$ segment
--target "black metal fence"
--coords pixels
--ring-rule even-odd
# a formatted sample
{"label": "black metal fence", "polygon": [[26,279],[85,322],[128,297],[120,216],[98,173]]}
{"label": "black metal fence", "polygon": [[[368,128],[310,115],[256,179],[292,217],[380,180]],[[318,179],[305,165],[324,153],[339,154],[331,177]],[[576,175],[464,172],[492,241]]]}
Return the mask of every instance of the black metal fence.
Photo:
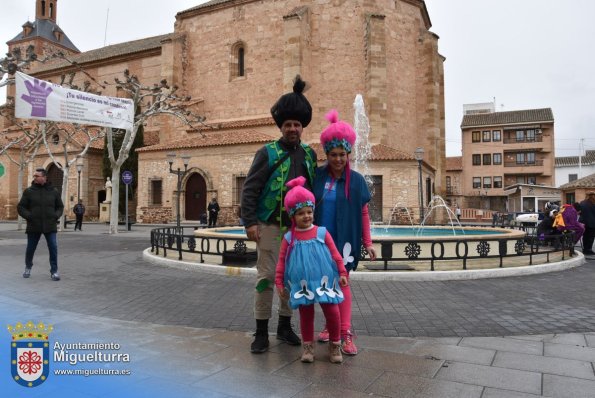
{"label": "black metal fence", "polygon": [[[528,264],[533,265],[536,256],[544,257],[546,262],[550,262],[552,254],[556,256],[556,260],[574,256],[574,236],[572,232],[538,237],[533,230],[528,230],[524,237],[498,238],[483,237],[473,238],[461,238],[460,240],[428,239],[420,240],[403,237],[389,240],[376,239],[372,241],[380,250],[375,261],[371,262],[369,255],[362,247],[360,261],[369,263],[368,269],[390,270],[392,265],[397,264],[397,270],[399,264],[427,262],[430,270],[435,271],[439,265],[454,262],[464,270],[468,269],[468,264],[476,260],[492,259],[500,267],[504,267],[504,259],[513,257],[528,259]],[[166,257],[170,251],[178,252],[178,259],[182,261],[184,252],[199,255],[199,262],[204,263],[204,255],[222,256],[222,263],[243,263],[248,265],[256,261],[256,251],[247,247],[248,239],[242,235],[235,237],[198,237],[193,234],[198,227],[166,227],[151,230],[151,252]]]}

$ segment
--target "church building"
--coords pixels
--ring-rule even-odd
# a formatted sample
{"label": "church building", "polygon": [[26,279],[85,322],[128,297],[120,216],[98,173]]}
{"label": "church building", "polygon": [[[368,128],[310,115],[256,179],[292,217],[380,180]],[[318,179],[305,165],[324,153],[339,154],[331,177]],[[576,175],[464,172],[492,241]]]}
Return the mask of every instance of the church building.
{"label": "church building", "polygon": [[[163,79],[178,86],[181,94],[192,96],[187,109],[206,118],[204,125],[191,128],[174,119],[162,116],[149,120],[144,130],[144,146],[138,150],[139,158],[136,215],[137,222],[159,223],[175,221],[179,193],[181,220],[197,223],[211,198],[216,197],[221,208],[220,224],[237,224],[242,186],[256,149],[281,135],[270,114],[270,108],[280,95],[290,91],[294,77],[299,74],[308,84],[305,94],[313,108],[312,122],[304,131],[302,140],[315,148],[321,164],[326,158],[318,139],[327,122],[323,116],[332,108],[337,109],[341,119],[353,123],[355,96],[362,95],[370,127],[368,167],[374,193],[371,210],[373,220],[389,222],[394,206],[408,207],[413,214],[419,214],[419,190],[426,204],[433,193],[442,194],[445,189],[444,60],[438,50],[438,36],[430,31],[431,23],[424,0],[366,0],[322,2],[307,0],[213,0],[177,13],[173,33],[113,45],[81,53],[55,23],[58,0],[36,1],[36,21],[25,23],[20,34],[8,42],[9,49],[32,43],[41,55],[55,46],[70,53],[77,66],[61,61],[36,65],[29,73],[39,78],[56,82],[62,74],[83,70],[99,82],[111,81],[127,69],[148,86]],[[104,181],[99,163],[101,148],[95,148],[84,161],[82,196],[88,204],[87,209],[98,208]],[[16,203],[16,170],[0,157],[7,171],[0,181],[0,218],[14,218],[14,213],[6,210]],[[32,163],[24,177],[28,182],[35,167],[51,168],[50,159],[39,153],[40,160]],[[169,153],[176,154],[172,168],[188,169],[181,179],[178,193],[178,176],[169,172]],[[102,89],[102,95],[122,96],[114,84]],[[418,163],[413,154],[417,147],[423,148],[424,159]],[[186,167],[182,162],[182,156],[190,158]],[[76,79],[84,80],[85,76],[77,72]]]}

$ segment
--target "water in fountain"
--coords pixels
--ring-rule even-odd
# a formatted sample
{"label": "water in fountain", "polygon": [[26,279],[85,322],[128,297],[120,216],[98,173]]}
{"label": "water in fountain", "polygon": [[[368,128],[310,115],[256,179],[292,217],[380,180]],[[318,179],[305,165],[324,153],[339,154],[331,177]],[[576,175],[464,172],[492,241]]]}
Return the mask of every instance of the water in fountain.
{"label": "water in fountain", "polygon": [[453,235],[457,235],[457,232],[455,230],[456,224],[458,224],[459,232],[464,235],[465,232],[456,215],[446,203],[442,197],[438,195],[434,195],[430,201],[428,209],[417,233],[417,235],[423,235],[423,232],[425,225],[426,220],[431,217],[433,213],[435,213],[440,209],[444,209],[448,217],[450,227],[452,227]]}
{"label": "water in fountain", "polygon": [[366,116],[363,98],[361,94],[357,94],[354,101],[354,128],[357,137],[355,145],[353,149],[353,169],[363,175],[365,179],[372,196],[374,195],[373,188],[373,181],[370,173],[368,161],[371,157],[372,147],[369,141],[370,127],[368,117]]}
{"label": "water in fountain", "polygon": [[411,226],[413,226],[413,219],[408,207],[396,204],[391,211],[390,216],[390,218],[388,224],[385,229],[386,230],[388,231],[388,229],[392,223],[393,218],[395,218],[395,214],[397,214],[397,212],[402,213],[406,213],[408,219]]}

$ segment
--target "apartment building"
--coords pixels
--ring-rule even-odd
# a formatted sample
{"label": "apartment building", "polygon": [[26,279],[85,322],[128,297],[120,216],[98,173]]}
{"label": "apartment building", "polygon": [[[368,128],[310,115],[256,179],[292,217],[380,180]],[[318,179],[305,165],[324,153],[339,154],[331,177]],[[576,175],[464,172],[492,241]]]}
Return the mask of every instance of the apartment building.
{"label": "apartment building", "polygon": [[507,188],[521,184],[547,186],[555,186],[554,127],[554,120],[551,108],[496,112],[491,108],[480,110],[473,108],[465,112],[461,125],[462,133],[462,165],[461,188],[464,207],[502,211],[507,211]]}

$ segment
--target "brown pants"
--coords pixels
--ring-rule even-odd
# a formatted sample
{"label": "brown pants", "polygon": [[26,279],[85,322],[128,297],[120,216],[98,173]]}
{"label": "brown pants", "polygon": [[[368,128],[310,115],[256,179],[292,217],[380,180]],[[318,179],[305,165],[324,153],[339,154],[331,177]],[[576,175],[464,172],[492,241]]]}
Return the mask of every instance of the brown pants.
{"label": "brown pants", "polygon": [[[255,319],[270,319],[272,316],[272,309],[274,293],[276,264],[278,260],[282,236],[278,225],[261,224],[259,226],[260,239],[257,245],[257,251],[258,257],[256,266],[257,268],[257,278],[256,285],[266,278],[269,282],[269,286],[262,292],[255,290],[254,311],[254,315]],[[281,300],[279,308],[279,315],[292,317],[292,311],[286,300]]]}

